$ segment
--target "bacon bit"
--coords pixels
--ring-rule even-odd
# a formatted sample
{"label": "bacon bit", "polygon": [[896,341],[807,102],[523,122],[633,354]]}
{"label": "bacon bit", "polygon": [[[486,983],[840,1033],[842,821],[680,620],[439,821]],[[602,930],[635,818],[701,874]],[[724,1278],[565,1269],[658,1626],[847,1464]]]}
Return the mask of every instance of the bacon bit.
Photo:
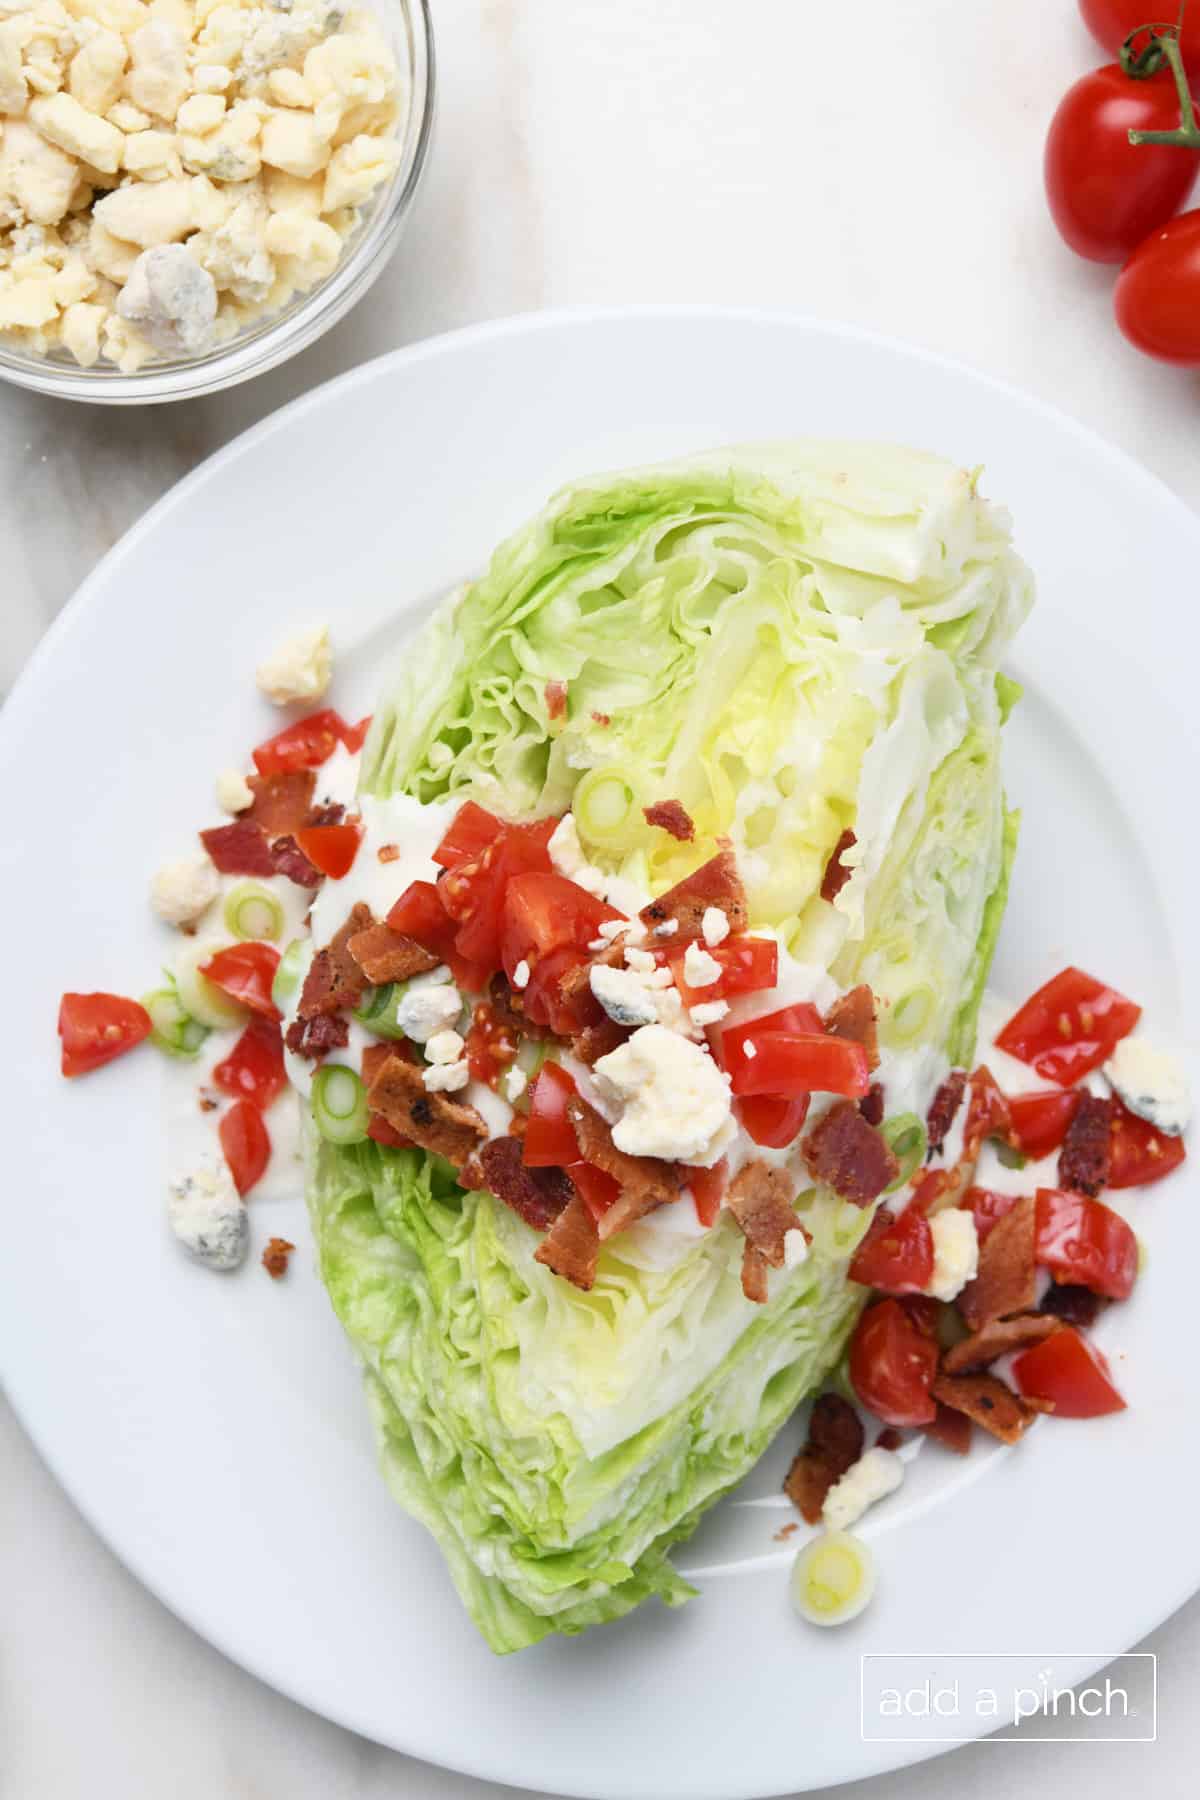
{"label": "bacon bit", "polygon": [[459,1169],[487,1135],[485,1123],[474,1107],[452,1101],[446,1093],[426,1092],[421,1069],[392,1050],[373,1078],[367,1092],[368,1106],[398,1132],[423,1149],[442,1156]]}
{"label": "bacon bit", "polygon": [[316,776],[314,770],[290,770],[264,775],[251,775],[247,779],[254,796],[251,806],[239,815],[239,822],[253,823],[271,840],[294,833],[308,823],[315,788]]}
{"label": "bacon bit", "polygon": [[535,1260],[585,1292],[594,1286],[599,1249],[599,1240],[596,1223],[582,1198],[577,1194],[559,1215],[546,1238],[535,1254]]}
{"label": "bacon bit", "polygon": [[967,1082],[967,1071],[954,1069],[939,1087],[930,1105],[927,1116],[928,1151],[931,1156],[940,1153],[961,1105]]}
{"label": "bacon bit", "polygon": [[860,1206],[870,1204],[899,1175],[899,1166],[893,1153],[881,1135],[865,1121],[853,1100],[841,1099],[812,1127],[802,1145],[805,1163],[814,1180],[830,1188],[842,1198]]}
{"label": "bacon bit", "polygon": [[964,1413],[938,1403],[935,1418],[921,1427],[925,1434],[956,1455],[966,1456],[970,1451],[973,1433],[972,1420]]}
{"label": "bacon bit", "polygon": [[574,1190],[565,1172],[558,1168],[528,1169],[523,1165],[521,1140],[513,1135],[491,1139],[471,1157],[471,1186],[475,1186],[477,1165],[482,1185],[538,1232],[548,1230],[574,1197]]}
{"label": "bacon bit", "polygon": [[368,905],[358,902],[349,917],[329,944],[317,952],[309,968],[297,1010],[299,1019],[303,1021],[355,1007],[361,999],[366,983],[361,969],[350,950],[350,941],[375,924]]}
{"label": "bacon bit", "polygon": [[385,864],[394,862],[400,859],[402,853],[399,845],[390,843],[380,847],[377,853],[379,862]]}
{"label": "bacon bit", "polygon": [[346,807],[340,803],[332,803],[327,805],[313,807],[304,824],[308,828],[316,828],[342,824],[346,814]]}
{"label": "bacon bit", "polygon": [[1020,1315],[1006,1320],[993,1320],[947,1350],[942,1360],[942,1371],[950,1375],[986,1367],[1003,1355],[1017,1352],[1043,1340],[1060,1328],[1060,1321],[1053,1317],[1038,1313]]}
{"label": "bacon bit", "polygon": [[201,1111],[205,1113],[210,1113],[218,1109],[219,1101],[206,1095],[202,1094],[199,1098],[198,1104]]}
{"label": "bacon bit", "polygon": [[222,874],[269,877],[277,872],[270,844],[259,826],[244,819],[240,819],[228,825],[201,831],[198,835],[216,869]]}
{"label": "bacon bit", "polygon": [[798,1525],[793,1521],[784,1525],[780,1530],[773,1534],[773,1541],[780,1542],[786,1542],[798,1529]]}
{"label": "bacon bit", "polygon": [[349,1022],[341,1013],[332,1013],[308,1019],[297,1017],[289,1027],[284,1040],[287,1048],[305,1059],[318,1061],[335,1048],[343,1048],[349,1043]]}
{"label": "bacon bit", "polygon": [[882,1124],[885,1114],[885,1096],[882,1083],[876,1082],[871,1085],[866,1095],[862,1097],[858,1103],[859,1112],[869,1125],[876,1127]]}
{"label": "bacon bit", "polygon": [[898,1451],[904,1441],[901,1432],[894,1427],[887,1426],[877,1436],[874,1447],[893,1452]]}
{"label": "bacon bit", "polygon": [[1084,1329],[1090,1328],[1108,1303],[1107,1299],[1078,1284],[1054,1283],[1042,1298],[1039,1311],[1065,1323]]}
{"label": "bacon bit", "polygon": [[940,1320],[945,1305],[930,1295],[913,1294],[900,1297],[898,1302],[915,1327],[926,1337],[933,1339],[938,1337]]}
{"label": "bacon bit", "polygon": [[735,858],[730,850],[724,849],[640,911],[639,918],[648,927],[656,927],[671,920],[678,920],[680,930],[675,942],[681,945],[687,938],[701,935],[704,913],[710,906],[724,911],[733,934],[745,931],[748,921],[748,909],[745,891],[737,870]]}
{"label": "bacon bit", "polygon": [[542,1032],[526,1018],[520,1004],[519,995],[512,990],[504,973],[499,971],[491,979],[488,989],[488,1000],[498,1022],[515,1037],[542,1038]]}
{"label": "bacon bit", "polygon": [[[575,964],[559,979],[559,993],[564,1005],[571,1006],[591,994],[590,973],[593,967],[601,966],[617,968],[624,967],[624,941],[616,941],[605,949]],[[604,1016],[598,1002],[596,1002],[597,1024]]]}
{"label": "bacon bit", "polygon": [[989,1374],[951,1376],[943,1375],[934,1380],[931,1391],[935,1401],[965,1415],[1002,1442],[1010,1444],[1019,1440],[1039,1413],[1054,1411],[1053,1403],[1020,1396],[998,1378]]}
{"label": "bacon bit", "polygon": [[605,1018],[601,1023],[588,1027],[570,1040],[570,1049],[578,1060],[590,1068],[601,1057],[611,1052],[627,1040],[629,1033],[627,1028],[619,1026],[615,1021]]}
{"label": "bacon bit", "polygon": [[598,1237],[605,1240],[663,1204],[678,1200],[679,1178],[671,1166],[656,1159],[629,1155],[621,1151],[613,1142],[610,1127],[593,1108],[577,1095],[567,1100],[566,1113],[574,1131],[581,1159],[613,1177],[620,1185],[621,1193],[597,1223]]}
{"label": "bacon bit", "polygon": [[[404,1040],[391,1043],[372,1044],[363,1049],[361,1068],[364,1085],[368,1090],[376,1076],[392,1054],[400,1055],[402,1059],[416,1062],[415,1054]],[[386,1148],[401,1149],[415,1147],[412,1139],[397,1131],[382,1115],[369,1112],[367,1134],[372,1141]]]}
{"label": "bacon bit", "polygon": [[262,1265],[273,1280],[278,1280],[286,1273],[291,1253],[295,1250],[295,1245],[286,1239],[271,1237],[262,1253]]}
{"label": "bacon bit", "polygon": [[821,898],[831,904],[852,876],[853,869],[844,865],[841,859],[858,842],[852,830],[847,829],[842,832],[826,865],[820,889]]}
{"label": "bacon bit", "polygon": [[609,714],[597,711],[593,711],[591,715],[594,722],[603,727],[608,727],[611,723],[611,717]]}
{"label": "bacon bit", "polygon": [[748,1241],[770,1266],[781,1269],[785,1260],[785,1235],[799,1225],[793,1206],[794,1188],[784,1172],[760,1159],[745,1164],[727,1189],[726,1202]]}
{"label": "bacon bit", "polygon": [[694,822],[681,803],[676,800],[667,800],[643,807],[643,814],[648,824],[663,830],[677,840],[683,842],[693,841],[695,836]]}
{"label": "bacon bit", "polygon": [[1059,1187],[1094,1198],[1107,1183],[1111,1168],[1111,1155],[1113,1104],[1111,1099],[1098,1097],[1085,1090],[1080,1093],[1078,1104],[1067,1129],[1058,1162]]}
{"label": "bacon bit", "polygon": [[277,839],[271,847],[273,872],[292,880],[295,884],[304,887],[317,887],[322,879],[320,873],[300,849],[294,837],[289,835]]}
{"label": "bacon bit", "polygon": [[972,1331],[978,1331],[994,1320],[1029,1311],[1034,1307],[1036,1295],[1035,1236],[1036,1230],[1034,1197],[1024,1196],[994,1224],[980,1248],[977,1276],[962,1289],[957,1301],[959,1309]]}
{"label": "bacon bit", "polygon": [[741,1284],[745,1298],[755,1304],[766,1304],[769,1298],[768,1281],[768,1264],[766,1259],[748,1239],[744,1245],[741,1275]]}
{"label": "bacon bit", "polygon": [[350,938],[347,946],[349,954],[369,983],[376,985],[405,981],[437,967],[439,959],[411,938],[395,931],[385,923],[377,924],[373,922]]}
{"label": "bacon bit", "polygon": [[969,1077],[969,1100],[964,1132],[964,1160],[977,1161],[984,1140],[992,1137],[1008,1139],[1012,1132],[1012,1116],[1008,1101],[986,1065],[979,1065]]}
{"label": "bacon bit", "polygon": [[818,1397],[811,1410],[807,1439],[790,1466],[783,1485],[786,1494],[810,1525],[819,1524],[825,1499],[830,1489],[862,1455],[865,1438],[863,1425],[857,1411],[840,1395],[826,1393]]}
{"label": "bacon bit", "polygon": [[879,1065],[875,998],[869,986],[861,983],[837,999],[828,1010],[823,1021],[826,1034],[861,1044],[867,1052],[868,1067],[872,1070]]}
{"label": "bacon bit", "polygon": [[568,688],[566,682],[559,680],[551,680],[546,683],[544,692],[548,718],[553,721],[565,718],[567,713]]}

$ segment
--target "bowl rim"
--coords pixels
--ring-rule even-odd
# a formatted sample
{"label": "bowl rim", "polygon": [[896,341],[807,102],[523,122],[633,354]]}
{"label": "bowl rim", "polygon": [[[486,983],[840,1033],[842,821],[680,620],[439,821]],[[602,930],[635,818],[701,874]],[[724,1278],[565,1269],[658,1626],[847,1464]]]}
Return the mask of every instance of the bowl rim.
{"label": "bowl rim", "polygon": [[50,397],[97,405],[157,405],[218,392],[264,373],[311,346],[361,299],[384,269],[396,247],[427,164],[437,99],[436,54],[430,0],[394,0],[403,15],[409,62],[410,101],[404,136],[405,155],[386,198],[333,272],[290,310],[270,317],[240,337],[198,358],[150,365],[135,374],[125,374],[108,366],[97,369],[72,368],[10,351],[0,342],[0,379]]}

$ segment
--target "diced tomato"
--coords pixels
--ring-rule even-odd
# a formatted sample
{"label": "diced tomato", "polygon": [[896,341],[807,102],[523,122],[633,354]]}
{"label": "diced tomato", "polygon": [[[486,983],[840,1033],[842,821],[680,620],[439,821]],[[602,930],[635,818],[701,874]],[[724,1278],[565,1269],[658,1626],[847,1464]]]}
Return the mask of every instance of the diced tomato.
{"label": "diced tomato", "polygon": [[515,1058],[518,1046],[511,1028],[497,1014],[494,1008],[486,1000],[475,1007],[467,1035],[465,1052],[471,1076],[494,1087],[502,1072],[510,1066]]}
{"label": "diced tomato", "polygon": [[933,1275],[935,1254],[931,1228],[923,1212],[911,1206],[894,1218],[887,1208],[879,1208],[850,1265],[849,1275],[853,1281],[888,1294],[920,1293],[928,1287]]}
{"label": "diced tomato", "polygon": [[1112,1382],[1107,1360],[1072,1327],[1064,1326],[1014,1359],[1012,1373],[1021,1394],[1053,1403],[1056,1418],[1090,1418],[1126,1409],[1126,1403]]}
{"label": "diced tomato", "polygon": [[529,1120],[524,1140],[523,1161],[527,1167],[567,1166],[579,1160],[579,1148],[574,1130],[566,1114],[567,1102],[577,1091],[573,1077],[557,1063],[547,1062],[542,1067],[531,1090]]}
{"label": "diced tomato", "polygon": [[981,1065],[969,1076],[967,1113],[964,1128],[964,1152],[969,1157],[977,1156],[982,1143],[989,1137],[1007,1137],[1011,1129],[1011,1117],[1009,1103],[986,1066]]}
{"label": "diced tomato", "polygon": [[353,726],[342,724],[342,741],[349,754],[358,754],[362,749],[372,721],[373,715],[367,715]]}
{"label": "diced tomato", "polygon": [[281,1016],[271,997],[272,986],[280,958],[280,952],[268,943],[252,942],[233,945],[218,951],[206,962],[200,965],[200,972],[216,986],[248,1008],[268,1019],[277,1020]]}
{"label": "diced tomato", "polygon": [[849,1354],[849,1377],[859,1400],[887,1424],[902,1426],[925,1425],[936,1418],[936,1405],[930,1392],[937,1372],[939,1353],[937,1342],[918,1327],[898,1299],[886,1299],[869,1307],[860,1320],[851,1342]]}
{"label": "diced tomato", "polygon": [[260,774],[265,775],[291,770],[316,768],[325,762],[340,743],[345,743],[349,729],[336,711],[325,708],[288,726],[252,751],[254,762]]}
{"label": "diced tomato", "polygon": [[295,834],[300,849],[312,864],[324,875],[332,879],[342,879],[349,871],[355,860],[361,839],[361,829],[358,824],[342,823],[334,825],[315,826],[301,829]]}
{"label": "diced tomato", "polygon": [[753,1060],[754,1054],[745,1047],[761,1033],[776,1033],[822,1034],[823,1022],[818,1009],[807,1003],[796,1003],[741,1025],[725,1027],[720,1033],[717,1046],[718,1060],[731,1078],[734,1093],[739,1091],[736,1084],[740,1074]]}
{"label": "diced tomato", "polygon": [[699,1224],[707,1228],[714,1224],[719,1213],[728,1181],[728,1163],[723,1157],[710,1169],[688,1167],[680,1172],[691,1191]]}
{"label": "diced tomato", "polygon": [[532,874],[559,881],[564,878],[553,876],[546,846],[557,822],[546,820],[533,825],[510,825],[475,859],[458,865],[441,878],[438,890],[446,909],[460,923],[455,942],[460,956],[492,973],[501,966],[501,942],[509,890],[515,879]]}
{"label": "diced tomato", "polygon": [[394,930],[412,938],[423,947],[444,959],[453,947],[456,926],[445,910],[437,888],[430,882],[418,880],[411,883],[388,912],[387,922]]}
{"label": "diced tomato", "polygon": [[1055,1089],[1011,1097],[1008,1102],[1012,1121],[1011,1140],[1014,1148],[1032,1160],[1039,1160],[1061,1146],[1079,1103],[1079,1091]]}
{"label": "diced tomato", "polygon": [[967,1415],[949,1407],[939,1404],[934,1418],[923,1427],[927,1435],[955,1454],[966,1455],[970,1452],[972,1435],[972,1421]]}
{"label": "diced tomato", "polygon": [[973,1186],[967,1190],[961,1203],[962,1207],[973,1214],[978,1241],[982,1243],[997,1222],[1016,1205],[1019,1196],[1002,1193],[980,1187]]}
{"label": "diced tomato", "polygon": [[1185,1162],[1186,1152],[1182,1138],[1163,1133],[1125,1107],[1114,1094],[1111,1139],[1111,1158],[1107,1186],[1116,1189],[1148,1184],[1160,1179]]}
{"label": "diced tomato", "polygon": [[774,987],[778,978],[778,945],[775,940],[748,935],[731,938],[709,950],[708,954],[721,965],[721,973],[715,981],[702,988],[691,988],[685,978],[685,953],[674,954],[670,960],[677,987],[686,1006]]}
{"label": "diced tomato", "polygon": [[570,1037],[603,1019],[603,1012],[587,985],[583,985],[571,999],[564,998],[561,986],[564,977],[588,959],[586,953],[571,945],[565,945],[541,957],[533,967],[528,983],[520,996],[524,1012],[534,1024],[545,1027],[557,1036]]}
{"label": "diced tomato", "polygon": [[611,1175],[582,1161],[576,1161],[568,1165],[568,1173],[593,1218],[598,1221],[610,1208],[619,1196],[621,1190],[619,1182]]}
{"label": "diced tomato", "polygon": [[1106,1061],[1119,1041],[1135,1028],[1142,1009],[1113,989],[1077,968],[1067,967],[1035,993],[1004,1027],[995,1040],[999,1048],[1034,1067],[1042,1077],[1067,1087]]}
{"label": "diced tomato", "polygon": [[263,1175],[269,1162],[271,1151],[270,1137],[260,1109],[250,1101],[242,1099],[235,1102],[220,1119],[218,1133],[223,1152],[239,1194],[245,1196]]}
{"label": "diced tomato", "polygon": [[480,857],[490,844],[504,832],[503,822],[473,801],[467,801],[461,807],[433,854],[432,860],[445,868],[453,868],[464,862]]}
{"label": "diced tomato", "polygon": [[768,1094],[794,1097],[803,1093],[826,1092],[859,1099],[867,1093],[871,1082],[866,1048],[854,1041],[820,1033],[758,1032],[745,1041],[754,1044],[756,1055],[746,1060],[731,1082],[734,1094]]}
{"label": "diced tomato", "polygon": [[1126,1221],[1100,1201],[1075,1194],[1041,1187],[1036,1194],[1036,1261],[1051,1270],[1056,1280],[1081,1285],[1109,1298],[1123,1300],[1131,1293],[1137,1276],[1138,1252],[1136,1237]]}
{"label": "diced tomato", "polygon": [[250,1022],[228,1056],[213,1068],[212,1078],[218,1089],[235,1098],[250,1100],[261,1109],[267,1109],[287,1086],[281,1030],[278,1021],[257,1015]]}
{"label": "diced tomato", "polygon": [[597,934],[601,922],[621,920],[621,914],[559,874],[534,872],[520,874],[509,880],[504,901],[501,943],[503,965],[510,981],[522,960],[534,968],[542,956],[568,945],[583,953]]}
{"label": "diced tomato", "polygon": [[742,1126],[753,1141],[762,1147],[785,1148],[793,1142],[804,1125],[812,1098],[805,1094],[794,1098],[767,1095],[742,1097],[735,1106]]}
{"label": "diced tomato", "polygon": [[60,1003],[57,1028],[61,1043],[61,1071],[64,1076],[73,1077],[95,1070],[132,1049],[151,1032],[152,1021],[145,1008],[133,1000],[105,993],[65,993]]}

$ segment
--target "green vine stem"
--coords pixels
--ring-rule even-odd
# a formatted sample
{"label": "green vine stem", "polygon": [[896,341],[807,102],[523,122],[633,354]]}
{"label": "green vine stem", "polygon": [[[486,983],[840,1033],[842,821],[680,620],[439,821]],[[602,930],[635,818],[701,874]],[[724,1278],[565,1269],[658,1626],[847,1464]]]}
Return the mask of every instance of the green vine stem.
{"label": "green vine stem", "polygon": [[[1200,128],[1179,45],[1177,27],[1171,26],[1141,27],[1126,39],[1121,51],[1121,63],[1127,74],[1136,79],[1144,79],[1158,70],[1165,61],[1173,76],[1180,108],[1180,125],[1170,130],[1130,130],[1128,134],[1131,145],[1174,145],[1200,150]],[[1134,49],[1134,43],[1146,29],[1150,31],[1150,40],[1139,50]]]}

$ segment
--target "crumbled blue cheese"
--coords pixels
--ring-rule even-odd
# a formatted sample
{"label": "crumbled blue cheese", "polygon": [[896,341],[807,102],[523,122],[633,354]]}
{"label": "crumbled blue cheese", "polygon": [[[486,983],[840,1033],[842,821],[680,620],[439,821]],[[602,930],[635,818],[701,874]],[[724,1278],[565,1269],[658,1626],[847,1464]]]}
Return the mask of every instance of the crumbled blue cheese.
{"label": "crumbled blue cheese", "polygon": [[189,857],[163,865],[151,880],[151,902],[154,909],[167,923],[182,927],[196,923],[215,899],[220,889],[219,875],[208,857]]}
{"label": "crumbled blue cheese", "polygon": [[934,1216],[930,1221],[935,1260],[933,1273],[927,1291],[932,1297],[948,1302],[954,1300],[964,1285],[976,1276],[978,1265],[978,1241],[974,1217],[970,1211],[948,1208]]}
{"label": "crumbled blue cheese", "polygon": [[116,309],[121,318],[136,326],[144,339],[166,356],[197,354],[207,349],[213,340],[218,307],[217,291],[213,278],[182,243],[164,243],[145,250],[137,258],[116,301]]}
{"label": "crumbled blue cheese", "polygon": [[723,910],[714,906],[708,906],[702,917],[701,927],[704,940],[710,949],[720,944],[729,935],[730,927],[728,916]]}
{"label": "crumbled blue cheese", "polygon": [[249,1226],[246,1208],[238,1193],[227,1165],[223,1161],[210,1163],[172,1183],[169,1190],[168,1217],[175,1236],[194,1259],[215,1270],[227,1271],[238,1267],[245,1258],[249,1241]]}
{"label": "crumbled blue cheese", "polygon": [[730,1010],[727,1001],[717,1000],[696,1005],[690,1009],[691,1020],[695,1026],[703,1028],[724,1018]]}
{"label": "crumbled blue cheese", "polygon": [[469,1064],[464,1060],[451,1062],[432,1063],[423,1070],[423,1081],[427,1092],[458,1091],[466,1087],[470,1079]]}
{"label": "crumbled blue cheese", "polygon": [[620,1113],[613,1126],[613,1141],[622,1151],[708,1167],[716,1163],[738,1131],[732,1116],[729,1081],[704,1048],[660,1024],[648,1024],[637,1029],[626,1043],[597,1061],[592,1072],[600,1093]]}
{"label": "crumbled blue cheese", "polygon": [[1140,1037],[1127,1037],[1118,1044],[1112,1056],[1103,1066],[1103,1073],[1127,1109],[1167,1135],[1180,1136],[1190,1122],[1192,1110],[1191,1096],[1185,1075],[1175,1060]]}
{"label": "crumbled blue cheese", "polygon": [[254,795],[245,776],[238,769],[230,768],[220,772],[215,785],[218,805],[227,813],[235,815],[249,808],[253,803]]}
{"label": "crumbled blue cheese", "polygon": [[431,1062],[437,1064],[451,1064],[460,1060],[464,1045],[464,1040],[458,1031],[453,1029],[444,1029],[430,1036],[426,1043],[426,1055]]}
{"label": "crumbled blue cheese", "polygon": [[620,1025],[635,1027],[657,1023],[659,1014],[655,998],[639,971],[596,965],[591,968],[589,979],[591,990],[609,1018]]}
{"label": "crumbled blue cheese", "polygon": [[722,965],[694,940],[686,946],[683,967],[684,979],[689,986],[698,989],[713,985],[722,975]]}
{"label": "crumbled blue cheese", "polygon": [[830,1489],[825,1500],[822,1513],[823,1522],[830,1531],[846,1531],[875,1503],[898,1489],[904,1479],[904,1466],[900,1457],[892,1451],[876,1447],[862,1455]]}
{"label": "crumbled blue cheese", "polygon": [[414,979],[397,1005],[397,1024],[407,1037],[419,1043],[426,1043],[437,1034],[455,1024],[462,1010],[461,996],[454,985],[445,981],[434,983],[419,977]]}
{"label": "crumbled blue cheese", "polygon": [[307,702],[324,697],[332,679],[333,663],[328,627],[323,625],[296,633],[259,665],[255,675],[258,687],[274,704],[282,706],[299,701]]}

